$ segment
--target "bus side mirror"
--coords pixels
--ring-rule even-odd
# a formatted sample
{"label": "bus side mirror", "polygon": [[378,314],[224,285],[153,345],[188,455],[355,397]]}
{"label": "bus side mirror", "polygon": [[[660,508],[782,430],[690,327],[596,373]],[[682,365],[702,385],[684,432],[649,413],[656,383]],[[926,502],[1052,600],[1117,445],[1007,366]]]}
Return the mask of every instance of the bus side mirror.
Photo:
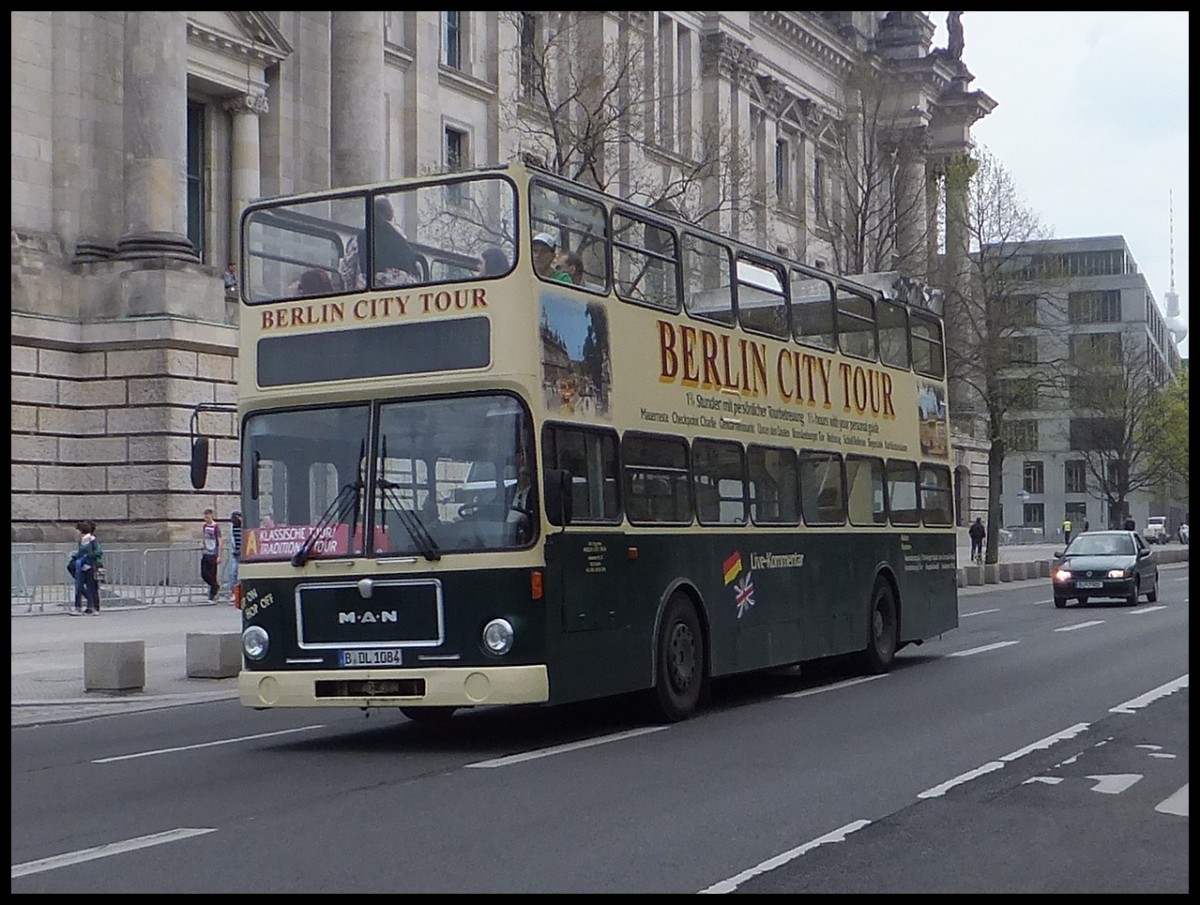
{"label": "bus side mirror", "polygon": [[206,484],[209,454],[209,438],[202,436],[194,438],[192,442],[190,468],[190,477],[193,488],[199,490],[204,488]]}
{"label": "bus side mirror", "polygon": [[545,496],[545,506],[548,518],[552,524],[564,526],[571,523],[573,512],[572,483],[572,475],[570,471],[565,469],[547,469],[544,474]]}

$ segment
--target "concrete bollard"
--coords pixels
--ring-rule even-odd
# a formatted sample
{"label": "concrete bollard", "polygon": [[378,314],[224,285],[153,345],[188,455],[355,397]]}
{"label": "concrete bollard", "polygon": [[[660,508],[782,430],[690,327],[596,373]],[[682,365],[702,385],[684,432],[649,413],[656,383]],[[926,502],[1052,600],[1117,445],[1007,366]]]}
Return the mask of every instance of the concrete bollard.
{"label": "concrete bollard", "polygon": [[187,677],[212,678],[225,678],[238,676],[242,664],[241,635],[235,633],[186,633],[186,673]]}
{"label": "concrete bollard", "polygon": [[1010,562],[1003,562],[998,564],[998,580],[1001,582],[1010,582],[1014,580],[1015,564]]}
{"label": "concrete bollard", "polygon": [[984,584],[995,584],[999,582],[998,569],[998,563],[988,563],[983,566],[983,578]]}
{"label": "concrete bollard", "polygon": [[1023,561],[1017,564],[1019,573],[1014,580],[1027,580],[1036,577],[1034,565],[1033,561]]}
{"label": "concrete bollard", "polygon": [[965,573],[966,581],[968,586],[979,586],[984,583],[983,576],[983,567],[978,565],[968,565],[961,570]]}
{"label": "concrete bollard", "polygon": [[145,641],[84,641],[84,692],[100,691],[105,692],[126,692],[143,690],[145,683]]}
{"label": "concrete bollard", "polygon": [[1035,562],[1036,577],[1049,578],[1051,573],[1051,560],[1040,560]]}

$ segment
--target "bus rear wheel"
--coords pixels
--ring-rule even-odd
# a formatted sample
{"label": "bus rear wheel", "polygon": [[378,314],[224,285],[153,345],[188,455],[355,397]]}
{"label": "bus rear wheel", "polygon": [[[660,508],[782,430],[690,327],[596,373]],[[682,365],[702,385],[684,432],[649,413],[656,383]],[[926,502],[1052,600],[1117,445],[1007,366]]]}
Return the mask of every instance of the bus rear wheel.
{"label": "bus rear wheel", "polygon": [[419,723],[444,723],[448,721],[458,708],[451,706],[433,706],[431,707],[400,707],[400,712],[409,720]]}
{"label": "bus rear wheel", "polygon": [[705,655],[703,637],[699,620],[692,602],[685,594],[674,594],[668,603],[660,626],[656,650],[656,678],[652,701],[654,714],[666,722],[676,722],[686,719],[694,712],[700,699],[704,678]]}
{"label": "bus rear wheel", "polygon": [[869,628],[868,645],[863,658],[865,666],[871,673],[878,674],[886,673],[891,668],[898,645],[898,627],[897,610],[893,593],[890,585],[886,579],[878,578],[872,591],[869,618]]}

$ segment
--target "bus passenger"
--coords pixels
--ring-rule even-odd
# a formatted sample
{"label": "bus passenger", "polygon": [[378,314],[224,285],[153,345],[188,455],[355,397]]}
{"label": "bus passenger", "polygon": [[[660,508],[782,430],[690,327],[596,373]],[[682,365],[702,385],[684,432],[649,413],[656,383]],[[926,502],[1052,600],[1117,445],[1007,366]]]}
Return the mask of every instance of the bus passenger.
{"label": "bus passenger", "polygon": [[334,293],[334,287],[330,275],[324,270],[317,268],[310,268],[302,273],[301,277],[294,285],[293,294],[304,296],[313,296],[328,295]]}
{"label": "bus passenger", "polygon": [[555,267],[555,257],[558,246],[557,240],[551,233],[543,232],[534,236],[532,243],[533,266],[537,274],[544,278],[564,282],[571,282],[570,276]]}
{"label": "bus passenger", "polygon": [[[375,287],[383,287],[403,285],[419,280],[421,272],[417,257],[409,241],[394,221],[394,209],[389,199],[382,195],[376,197],[374,204],[375,218],[375,232],[372,250]],[[362,229],[347,242],[344,255],[339,264],[344,286],[349,289],[366,289],[363,257],[368,244],[367,229]]]}
{"label": "bus passenger", "polygon": [[484,249],[476,263],[475,272],[477,276],[486,276],[499,275],[507,272],[509,268],[508,258],[501,248],[492,246]]}
{"label": "bus passenger", "polygon": [[584,281],[584,272],[581,257],[577,252],[566,251],[561,254],[556,262],[556,269],[568,277],[565,281],[577,286],[582,286]]}

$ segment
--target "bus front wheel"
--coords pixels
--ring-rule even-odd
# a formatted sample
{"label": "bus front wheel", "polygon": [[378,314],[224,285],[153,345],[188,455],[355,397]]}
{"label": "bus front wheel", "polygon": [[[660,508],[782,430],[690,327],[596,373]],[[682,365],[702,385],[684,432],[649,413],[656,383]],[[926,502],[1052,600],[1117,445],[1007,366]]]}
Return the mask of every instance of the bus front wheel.
{"label": "bus front wheel", "polygon": [[676,722],[687,718],[694,712],[700,699],[704,678],[704,642],[699,620],[692,602],[685,594],[675,594],[669,601],[663,616],[657,641],[655,686],[653,692],[653,702],[655,715],[667,722]]}
{"label": "bus front wheel", "polygon": [[886,579],[880,578],[876,581],[872,592],[869,619],[869,637],[864,659],[867,669],[871,672],[877,674],[885,673],[891,668],[897,648],[898,636],[897,610],[893,593],[890,585]]}

